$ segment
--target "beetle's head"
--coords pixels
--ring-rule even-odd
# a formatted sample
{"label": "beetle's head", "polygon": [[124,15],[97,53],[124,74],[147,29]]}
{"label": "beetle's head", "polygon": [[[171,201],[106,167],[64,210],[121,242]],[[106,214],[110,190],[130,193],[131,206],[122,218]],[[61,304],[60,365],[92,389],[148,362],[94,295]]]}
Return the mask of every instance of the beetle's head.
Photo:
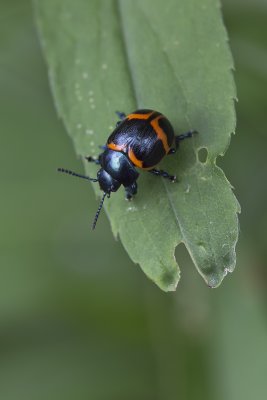
{"label": "beetle's head", "polygon": [[99,183],[100,189],[104,191],[105,193],[109,194],[112,192],[116,192],[119,188],[121,185],[121,183],[116,180],[106,171],[102,168],[98,171],[97,176],[97,178]]}

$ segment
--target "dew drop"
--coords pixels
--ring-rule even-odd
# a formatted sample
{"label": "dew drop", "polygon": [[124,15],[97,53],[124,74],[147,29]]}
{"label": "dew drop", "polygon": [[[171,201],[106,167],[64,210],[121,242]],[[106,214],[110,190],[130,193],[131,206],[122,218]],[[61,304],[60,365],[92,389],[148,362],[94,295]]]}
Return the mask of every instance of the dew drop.
{"label": "dew drop", "polygon": [[133,206],[129,206],[127,209],[127,211],[132,212],[134,212],[138,211],[137,207]]}
{"label": "dew drop", "polygon": [[190,184],[187,184],[187,186],[185,190],[185,193],[188,194],[190,192],[191,186]]}
{"label": "dew drop", "polygon": [[233,272],[228,268],[226,267],[223,271],[223,276],[226,277],[228,273],[229,273]]}

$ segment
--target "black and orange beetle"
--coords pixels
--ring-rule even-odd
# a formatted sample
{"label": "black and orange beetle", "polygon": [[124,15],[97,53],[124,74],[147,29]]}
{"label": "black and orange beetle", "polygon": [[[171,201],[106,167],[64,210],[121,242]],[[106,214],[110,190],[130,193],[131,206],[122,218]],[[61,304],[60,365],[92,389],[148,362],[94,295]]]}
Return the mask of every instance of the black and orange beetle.
{"label": "black and orange beetle", "polygon": [[115,129],[108,138],[106,145],[102,147],[104,151],[96,159],[90,156],[86,157],[89,162],[93,162],[101,167],[97,174],[97,178],[90,178],[62,168],[58,168],[58,171],[89,180],[95,182],[99,182],[100,188],[104,193],[98,209],[95,216],[92,227],[94,230],[106,196],[110,197],[111,192],[116,192],[122,184],[126,193],[126,199],[130,200],[137,192],[137,179],[139,174],[135,168],[140,168],[158,176],[168,179],[175,183],[176,177],[163,170],[159,170],[154,168],[162,159],[166,155],[173,154],[177,151],[180,141],[192,136],[197,131],[190,131],[182,135],[175,136],[172,126],[168,119],[162,113],[149,109],[144,109],[135,111],[127,116],[124,113],[116,112],[120,120],[117,124]]}

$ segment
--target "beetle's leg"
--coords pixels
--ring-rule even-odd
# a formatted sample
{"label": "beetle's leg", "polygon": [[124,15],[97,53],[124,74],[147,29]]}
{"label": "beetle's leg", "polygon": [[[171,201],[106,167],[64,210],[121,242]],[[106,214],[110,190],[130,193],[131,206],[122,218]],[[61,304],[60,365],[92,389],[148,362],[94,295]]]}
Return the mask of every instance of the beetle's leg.
{"label": "beetle's leg", "polygon": [[168,155],[174,154],[177,150],[179,146],[179,142],[185,139],[190,138],[194,135],[192,134],[196,134],[199,133],[195,130],[194,130],[187,132],[187,133],[175,136],[175,148],[170,149],[170,152],[169,150]]}
{"label": "beetle's leg", "polygon": [[116,114],[120,120],[122,120],[126,118],[126,114],[124,112],[116,111]]}
{"label": "beetle's leg", "polygon": [[117,120],[116,127],[120,125],[122,121],[126,118],[126,114],[122,112],[116,111],[116,113],[120,120],[118,122]]}
{"label": "beetle's leg", "polygon": [[125,190],[126,200],[131,200],[134,195],[137,194],[137,184],[135,181],[133,184],[126,187],[125,186]]}
{"label": "beetle's leg", "polygon": [[167,154],[167,155],[171,155],[175,153],[176,153],[177,149],[177,145],[176,148],[171,148]]}
{"label": "beetle's leg", "polygon": [[185,140],[183,139],[191,138],[193,135],[198,133],[198,131],[194,130],[192,130],[180,135],[175,136],[175,144],[178,145],[180,141]]}
{"label": "beetle's leg", "polygon": [[163,170],[152,169],[147,172],[149,172],[157,176],[160,176],[170,180],[171,182],[175,182],[176,180],[176,176],[172,175],[171,175],[165,171]]}
{"label": "beetle's leg", "polygon": [[100,164],[100,162],[99,158],[97,159],[94,158],[90,156],[88,156],[84,158],[89,162],[93,162],[98,165]]}

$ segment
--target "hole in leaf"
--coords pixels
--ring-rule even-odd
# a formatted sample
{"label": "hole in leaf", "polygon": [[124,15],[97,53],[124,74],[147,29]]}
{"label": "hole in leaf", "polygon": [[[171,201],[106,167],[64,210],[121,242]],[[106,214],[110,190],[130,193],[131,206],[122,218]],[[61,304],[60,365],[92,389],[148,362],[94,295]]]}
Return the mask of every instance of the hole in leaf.
{"label": "hole in leaf", "polygon": [[203,147],[204,148],[200,148],[198,151],[198,160],[202,163],[206,163],[208,155],[208,153],[207,149]]}
{"label": "hole in leaf", "polygon": [[186,285],[186,281],[190,281],[191,278],[192,280],[192,275],[195,276],[196,274],[196,270],[195,270],[193,262],[187,249],[184,243],[182,242],[180,243],[179,243],[175,250],[175,257],[179,266],[180,266],[182,271],[181,271],[183,279],[183,281]]}

